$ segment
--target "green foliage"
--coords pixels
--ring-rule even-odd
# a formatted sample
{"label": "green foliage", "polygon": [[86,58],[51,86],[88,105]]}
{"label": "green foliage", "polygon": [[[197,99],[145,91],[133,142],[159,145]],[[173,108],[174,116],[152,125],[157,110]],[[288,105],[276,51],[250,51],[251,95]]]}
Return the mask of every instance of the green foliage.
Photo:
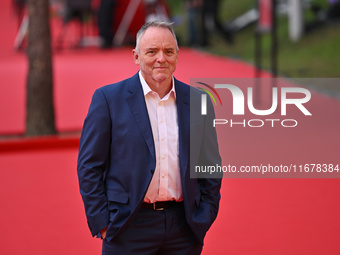
{"label": "green foliage", "polygon": [[[302,38],[297,42],[293,42],[289,39],[288,22],[288,17],[284,15],[278,16],[278,47],[279,51],[278,60],[278,70],[280,75],[299,78],[309,77],[313,78],[320,77],[340,77],[340,59],[339,55],[340,51],[340,24],[332,23],[328,22],[324,23],[318,21],[315,13],[310,10],[305,10],[304,15],[306,27],[314,27],[307,30]],[[230,57],[239,58],[250,63],[254,63],[255,45],[254,35],[255,31],[255,25],[252,25],[234,34],[235,41],[233,45],[228,45],[218,34],[213,34],[210,39],[210,45],[202,50],[216,54]],[[229,22],[238,16],[255,6],[256,1],[252,0],[221,0],[219,17],[224,22]],[[270,60],[271,38],[269,34],[262,36],[263,65],[265,69],[270,69]],[[187,34],[186,21],[176,28],[176,31],[185,46]],[[185,11],[183,1],[174,1],[180,7],[171,6],[177,12],[176,15],[181,15],[185,17]],[[320,6],[324,12],[327,8],[327,0],[313,0],[311,3]]]}

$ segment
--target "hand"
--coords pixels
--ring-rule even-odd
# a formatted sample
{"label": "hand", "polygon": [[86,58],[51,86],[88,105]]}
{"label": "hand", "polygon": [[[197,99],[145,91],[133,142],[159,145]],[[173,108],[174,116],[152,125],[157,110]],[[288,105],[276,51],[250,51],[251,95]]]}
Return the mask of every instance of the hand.
{"label": "hand", "polygon": [[104,240],[106,237],[107,227],[106,227],[100,231],[101,236]]}

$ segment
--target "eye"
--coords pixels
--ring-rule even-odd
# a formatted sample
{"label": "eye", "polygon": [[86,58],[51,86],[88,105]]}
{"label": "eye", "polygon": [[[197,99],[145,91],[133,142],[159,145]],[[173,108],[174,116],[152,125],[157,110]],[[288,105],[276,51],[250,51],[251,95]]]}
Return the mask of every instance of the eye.
{"label": "eye", "polygon": [[153,55],[157,52],[154,50],[149,50],[145,53],[148,55]]}

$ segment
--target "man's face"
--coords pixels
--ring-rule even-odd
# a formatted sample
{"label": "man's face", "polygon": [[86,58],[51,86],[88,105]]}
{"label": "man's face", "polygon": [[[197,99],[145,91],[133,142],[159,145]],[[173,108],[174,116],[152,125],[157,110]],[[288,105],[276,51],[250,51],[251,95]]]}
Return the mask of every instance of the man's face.
{"label": "man's face", "polygon": [[174,37],[170,31],[166,28],[158,27],[149,27],[144,33],[140,39],[139,46],[139,52],[133,49],[133,54],[135,63],[140,66],[140,69],[144,78],[148,83],[153,82],[163,82],[172,77],[173,72],[175,71],[178,58],[178,51],[176,47],[176,42]]}

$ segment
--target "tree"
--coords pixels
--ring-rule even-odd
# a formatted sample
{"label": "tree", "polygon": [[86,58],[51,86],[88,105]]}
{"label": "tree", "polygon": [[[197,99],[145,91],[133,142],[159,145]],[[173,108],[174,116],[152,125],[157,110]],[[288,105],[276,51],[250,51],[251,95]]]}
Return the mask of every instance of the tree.
{"label": "tree", "polygon": [[26,136],[56,134],[54,119],[53,88],[52,60],[51,41],[49,22],[49,0],[28,0],[27,3],[29,19],[28,36],[28,52],[29,70],[27,80],[27,98],[26,121]]}

